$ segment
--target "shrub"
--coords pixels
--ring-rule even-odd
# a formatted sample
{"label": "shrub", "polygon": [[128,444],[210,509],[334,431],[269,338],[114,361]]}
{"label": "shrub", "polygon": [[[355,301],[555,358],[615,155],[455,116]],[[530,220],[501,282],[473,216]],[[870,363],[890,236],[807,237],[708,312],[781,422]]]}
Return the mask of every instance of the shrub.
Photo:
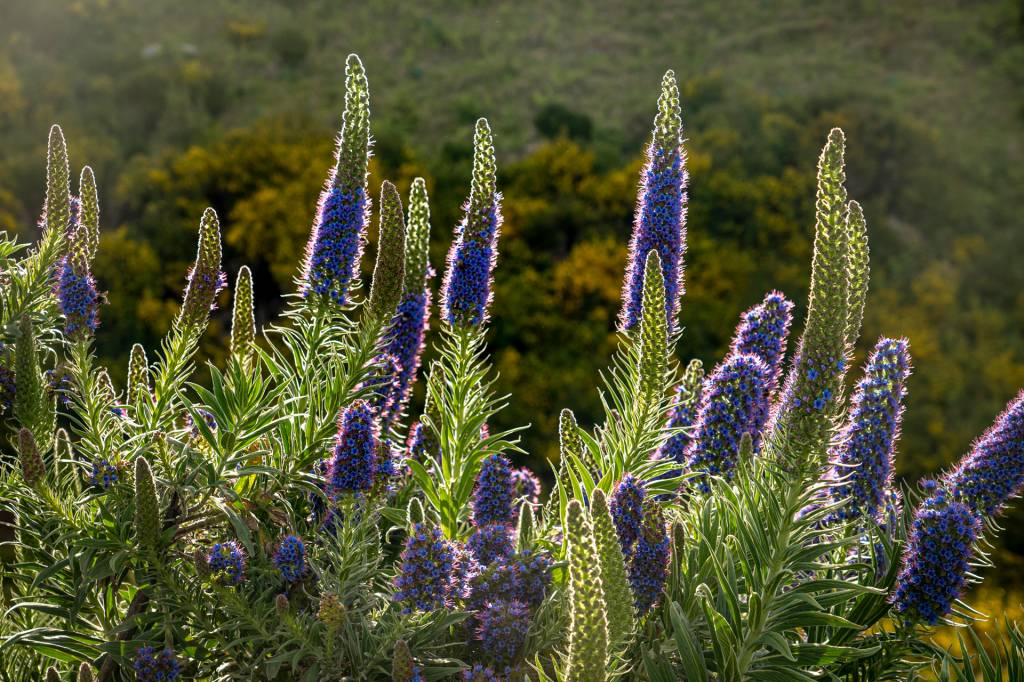
{"label": "shrub", "polygon": [[[911,679],[930,668],[945,679],[973,679],[972,664],[930,643],[930,625],[971,620],[974,613],[960,600],[996,526],[993,520],[1024,485],[1023,397],[1014,401],[958,467],[917,491],[896,489],[891,472],[911,360],[906,340],[880,340],[850,400],[845,377],[860,330],[868,281],[868,232],[860,207],[845,196],[844,133],[833,129],[821,154],[809,311],[787,369],[784,358],[793,304],[776,291],[743,315],[729,353],[706,378],[699,362],[682,369],[673,352],[682,331],[687,177],[677,88],[671,71],[663,79],[624,277],[619,347],[603,380],[604,422],[588,430],[563,410],[553,488],[543,497],[535,473],[514,466],[520,429],[493,432],[488,425],[508,400],[495,394],[486,343],[502,219],[493,136],[485,119],[476,122],[470,193],[450,247],[439,297],[435,358],[425,368],[426,405],[416,420],[406,414],[430,319],[429,202],[423,181],[413,182],[407,216],[395,185],[381,184],[378,249],[369,291],[359,279],[368,225],[369,89],[361,62],[349,57],[343,125],[295,287],[278,322],[255,329],[252,273],[243,266],[235,280],[229,357],[202,383],[193,382],[197,351],[222,287],[220,222],[212,208],[204,213],[179,312],[159,348],[132,347],[125,391],[119,393],[92,351],[103,301],[92,273],[99,232],[99,204],[90,170],[72,196],[67,150],[60,128],[51,130],[41,240],[21,258],[15,240],[0,239],[3,417],[12,453],[0,475],[4,617],[0,627],[3,679],[33,680],[78,670],[78,679],[284,679],[655,680]],[[1022,633],[1009,623],[1005,640],[979,656],[988,676],[1022,670]]]}

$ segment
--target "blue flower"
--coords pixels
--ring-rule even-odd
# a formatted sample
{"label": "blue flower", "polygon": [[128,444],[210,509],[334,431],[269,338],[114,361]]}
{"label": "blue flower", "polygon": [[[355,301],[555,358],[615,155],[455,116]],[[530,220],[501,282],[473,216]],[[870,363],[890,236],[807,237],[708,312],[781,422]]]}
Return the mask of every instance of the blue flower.
{"label": "blue flower", "polygon": [[627,560],[631,556],[641,532],[643,517],[643,509],[646,492],[642,481],[638,481],[632,474],[626,473],[614,488],[611,501],[609,507],[620,545],[624,556]]}
{"label": "blue flower", "polygon": [[207,564],[216,582],[229,586],[237,585],[245,579],[246,559],[244,552],[235,540],[222,543],[217,543],[212,546],[207,557]]}
{"label": "blue flower", "polygon": [[696,481],[697,489],[705,493],[710,491],[709,475],[731,479],[737,464],[741,438],[745,433],[753,436],[758,418],[767,411],[767,395],[765,391],[768,369],[760,359],[751,355],[732,355],[725,360],[705,382],[695,435],[687,455],[689,469],[703,473]]}
{"label": "blue flower", "polygon": [[[766,365],[768,372],[765,390],[769,396],[773,395],[777,387],[782,368],[794,304],[778,291],[772,291],[765,296],[762,302],[743,313],[732,342],[730,354],[737,355],[748,354],[759,358]],[[758,432],[764,425],[763,420],[757,427]]]}
{"label": "blue flower", "polygon": [[301,579],[306,569],[305,557],[306,551],[302,541],[297,535],[288,535],[279,544],[273,556],[273,562],[277,570],[286,582],[293,583]]}
{"label": "blue flower", "polygon": [[953,493],[976,513],[988,516],[998,513],[1010,498],[1019,495],[1024,485],[1024,392],[1021,392],[997,418],[991,427],[974,444],[971,451],[943,481],[944,487]]}
{"label": "blue flower", "polygon": [[517,601],[499,601],[487,603],[476,616],[479,623],[477,634],[481,648],[486,655],[500,665],[512,664],[520,659],[524,651],[530,619],[529,611],[526,605]]}
{"label": "blue flower", "polygon": [[512,471],[512,477],[513,495],[516,500],[524,500],[527,504],[535,505],[539,503],[539,497],[541,489],[541,485],[540,481],[533,471],[526,467],[521,467]]}
{"label": "blue flower", "polygon": [[337,305],[346,305],[353,280],[357,277],[359,263],[362,255],[369,209],[364,188],[359,187],[347,192],[337,187],[331,187],[321,198],[315,225],[307,247],[304,277],[305,284],[303,293],[308,297],[311,292],[321,296],[327,296]]}
{"label": "blue flower", "polygon": [[147,645],[137,649],[133,665],[136,680],[143,682],[165,682],[178,679],[180,672],[180,665],[172,649],[168,647],[158,651],[152,646]]}
{"label": "blue flower", "polygon": [[550,554],[544,551],[537,551],[526,549],[511,557],[517,568],[519,583],[519,599],[531,607],[537,607],[543,602],[551,583],[553,562]]}
{"label": "blue flower", "polygon": [[663,515],[659,506],[651,500],[644,505],[643,526],[634,550],[631,554],[627,567],[627,573],[634,596],[634,605],[641,616],[645,614],[657,603],[667,579],[670,548]]}
{"label": "blue flower", "polygon": [[73,259],[69,258],[64,261],[58,282],[57,296],[61,311],[65,319],[64,334],[71,339],[80,339],[90,336],[98,326],[98,310],[100,298],[93,278],[84,259]]}
{"label": "blue flower", "polygon": [[945,491],[937,491],[935,495],[927,498],[916,512],[894,593],[891,598],[895,611],[910,620],[933,625],[950,612],[955,600],[961,597],[966,586],[975,542],[980,532],[981,521],[967,504],[951,500]]}
{"label": "blue flower", "polygon": [[882,338],[876,345],[853,397],[849,420],[843,429],[838,443],[830,452],[833,465],[830,477],[836,482],[829,487],[829,494],[834,503],[845,499],[849,502],[831,514],[827,522],[865,517],[878,520],[885,507],[886,497],[892,485],[894,447],[899,434],[906,380],[910,372],[910,364],[907,341]]}
{"label": "blue flower", "polygon": [[484,460],[477,478],[476,485],[472,500],[473,522],[478,526],[493,524],[507,524],[513,517],[513,498],[514,494],[511,467],[507,458],[499,454],[492,454]]}
{"label": "blue flower", "polygon": [[327,493],[333,498],[346,493],[357,493],[369,491],[373,486],[376,470],[376,460],[378,441],[378,434],[373,412],[369,404],[363,400],[355,402],[343,411],[339,418],[339,428],[332,457],[329,462],[327,474]]}
{"label": "blue flower", "polygon": [[499,558],[508,558],[514,550],[514,529],[509,525],[497,523],[493,523],[482,526],[476,526],[467,543],[467,547],[475,560],[481,564],[488,564]]}
{"label": "blue flower", "polygon": [[420,357],[424,346],[426,332],[429,327],[430,293],[429,287],[420,292],[406,293],[402,296],[386,336],[384,353],[393,357],[398,368],[392,375],[391,402],[382,412],[382,418],[385,424],[389,424],[399,417],[407,402],[420,365]]}
{"label": "blue flower", "polygon": [[452,543],[446,540],[438,528],[428,526],[424,523],[418,523],[413,526],[400,558],[398,574],[394,581],[396,589],[393,599],[403,605],[403,613],[410,613],[415,610],[427,612],[448,607],[458,584],[455,573],[456,553]]}
{"label": "blue flower", "polygon": [[119,469],[116,464],[105,458],[92,462],[89,480],[90,485],[103,488],[105,490],[119,481]]}

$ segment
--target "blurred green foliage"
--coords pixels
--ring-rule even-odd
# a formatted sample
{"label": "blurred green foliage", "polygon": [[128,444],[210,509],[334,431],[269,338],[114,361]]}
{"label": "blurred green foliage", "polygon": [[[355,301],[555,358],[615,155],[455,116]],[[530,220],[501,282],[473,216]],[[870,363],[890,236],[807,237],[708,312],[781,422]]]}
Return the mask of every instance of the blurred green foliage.
{"label": "blurred green foliage", "polygon": [[[1024,181],[1024,11],[1020,2],[784,2],[676,3],[644,8],[613,2],[585,3],[346,3],[281,0],[140,3],[129,0],[8,1],[0,14],[0,228],[30,233],[42,200],[43,152],[48,124],[59,120],[74,143],[73,158],[94,165],[101,189],[103,237],[96,272],[109,298],[98,343],[107,353],[138,340],[152,345],[173,317],[201,210],[211,204],[222,215],[229,277],[245,262],[253,268],[259,321],[272,317],[278,294],[290,291],[331,153],[341,103],[343,55],[359,51],[370,73],[375,143],[371,193],[388,177],[404,192],[415,175],[426,176],[432,199],[435,267],[439,269],[468,186],[472,120],[487,114],[496,133],[505,215],[492,337],[502,390],[515,393],[504,423],[534,423],[525,443],[538,461],[555,455],[557,413],[569,405],[584,423],[598,416],[597,372],[609,358],[640,163],[662,71],[673,67],[680,77],[691,174],[683,350],[711,366],[723,353],[740,312],[776,287],[801,304],[806,298],[816,151],[834,124],[847,131],[849,194],[865,205],[872,245],[873,277],[862,347],[883,333],[910,337],[915,364],[898,464],[901,473],[915,479],[955,459],[1024,382],[1024,215],[1018,210]],[[225,334],[208,334],[206,353],[223,353]],[[1024,533],[1007,533],[1006,545],[1024,555]]]}

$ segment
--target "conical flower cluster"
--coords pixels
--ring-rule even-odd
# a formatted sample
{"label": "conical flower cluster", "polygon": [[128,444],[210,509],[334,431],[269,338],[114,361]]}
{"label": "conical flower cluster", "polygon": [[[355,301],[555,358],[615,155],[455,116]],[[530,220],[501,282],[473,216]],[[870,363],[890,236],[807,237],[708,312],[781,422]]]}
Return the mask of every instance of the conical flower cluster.
{"label": "conical flower cluster", "polygon": [[372,408],[366,401],[356,401],[342,412],[339,418],[334,450],[327,467],[327,491],[329,496],[333,498],[343,494],[368,492],[373,486],[376,472],[376,457],[378,442],[378,431]]}

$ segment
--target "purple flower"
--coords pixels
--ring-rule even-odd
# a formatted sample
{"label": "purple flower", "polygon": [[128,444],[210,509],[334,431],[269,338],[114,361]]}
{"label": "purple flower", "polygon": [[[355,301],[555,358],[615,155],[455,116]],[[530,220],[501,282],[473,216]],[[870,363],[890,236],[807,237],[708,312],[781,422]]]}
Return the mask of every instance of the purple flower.
{"label": "purple flower", "polygon": [[394,357],[397,363],[397,370],[392,375],[392,402],[381,412],[385,424],[389,424],[399,417],[408,400],[420,366],[420,357],[424,346],[426,333],[429,327],[430,293],[429,287],[420,292],[406,292],[401,298],[386,337],[385,353]]}
{"label": "purple flower", "polygon": [[399,359],[394,355],[387,353],[383,353],[376,358],[374,367],[366,381],[362,384],[361,388],[370,389],[374,395],[369,399],[376,413],[382,417],[382,424],[386,429],[387,423],[384,417],[392,411],[397,400],[395,378],[400,375],[403,370]]}
{"label": "purple flower", "polygon": [[455,237],[447,258],[447,266],[442,287],[442,316],[450,326],[479,327],[487,321],[487,311],[492,299],[492,273],[497,259],[497,241],[502,221],[500,207],[501,195],[496,190],[496,168],[492,136],[486,120],[480,118],[475,128],[473,174],[470,198],[466,205],[466,216],[456,228]]}
{"label": "purple flower", "polygon": [[910,365],[907,341],[882,338],[876,345],[853,397],[849,420],[842,431],[840,439],[830,453],[833,464],[831,477],[835,482],[829,489],[829,495],[835,503],[847,498],[848,503],[831,514],[827,522],[864,517],[877,519],[884,510],[886,496],[892,485],[894,446],[899,434],[906,380],[910,372]]}
{"label": "purple flower", "polygon": [[[196,411],[211,431],[217,430],[218,426],[215,416],[208,410],[201,408],[197,408]],[[188,413],[185,418],[186,426],[189,430],[192,436],[199,437],[201,433],[191,413]]]}
{"label": "purple flower", "polygon": [[472,500],[473,518],[474,525],[481,526],[491,524],[507,524],[513,516],[512,506],[514,493],[512,479],[512,473],[508,459],[500,454],[493,454],[484,459],[477,480]]}
{"label": "purple flower", "polygon": [[353,403],[341,413],[335,447],[328,466],[327,478],[328,482],[327,489],[329,496],[334,497],[347,493],[356,493],[369,491],[373,486],[376,470],[376,455],[378,440],[378,434],[371,406],[365,401],[361,400]]}
{"label": "purple flower", "polygon": [[730,480],[737,465],[740,442],[743,435],[752,433],[757,418],[766,407],[767,397],[765,391],[767,368],[759,358],[751,355],[735,355],[727,358],[705,382],[694,441],[690,445],[687,456],[689,469],[705,474],[696,480],[696,488],[705,493],[711,491],[707,475],[721,476]]}
{"label": "purple flower", "polygon": [[499,558],[485,565],[473,561],[468,572],[466,603],[468,611],[481,612],[489,602],[518,600],[523,588],[519,562],[511,558]]}
{"label": "purple flower", "polygon": [[207,564],[216,581],[222,585],[233,586],[238,584],[245,579],[246,559],[244,552],[235,540],[222,543],[217,543],[212,546],[207,557]]}
{"label": "purple flower", "polygon": [[180,672],[180,665],[172,649],[168,646],[158,652],[153,646],[146,645],[137,649],[133,665],[136,680],[143,682],[165,682],[178,679]]}
{"label": "purple flower", "polygon": [[670,548],[663,515],[659,506],[651,500],[644,504],[643,527],[627,566],[628,577],[634,596],[635,607],[641,616],[647,613],[658,601],[667,579]]}
{"label": "purple flower", "polygon": [[647,151],[647,162],[642,172],[642,179],[629,251],[629,259],[623,289],[623,309],[620,315],[620,329],[629,330],[637,325],[641,317],[644,270],[648,253],[654,248],[660,256],[665,284],[666,314],[670,331],[676,329],[680,299],[683,294],[683,258],[685,251],[685,213],[687,174],[685,168],[685,154],[682,145],[678,95],[674,75],[671,71],[665,74],[653,136]]}
{"label": "purple flower", "polygon": [[508,525],[497,523],[493,523],[482,526],[477,526],[471,534],[467,543],[467,547],[477,562],[486,565],[499,558],[508,558],[514,550],[514,529]]}
{"label": "purple flower", "polygon": [[[68,407],[71,405],[72,379],[62,365],[58,365],[56,368],[48,370],[44,373],[48,391],[54,396],[57,403],[63,407]],[[2,372],[2,366],[0,366],[0,372]],[[13,382],[13,371],[11,374]]]}
{"label": "purple flower", "polygon": [[[794,304],[778,291],[772,291],[767,294],[762,302],[743,313],[731,346],[731,355],[753,355],[763,361],[769,371],[765,389],[768,396],[773,395],[777,387],[785,353]],[[757,427],[758,431],[764,426],[763,420]]]}
{"label": "purple flower", "polygon": [[10,365],[10,360],[6,353],[6,345],[0,342],[0,376],[0,415],[1,415],[12,408],[16,392],[16,386],[15,373],[13,369]]}
{"label": "purple flower", "polygon": [[975,442],[969,455],[962,459],[956,468],[944,477],[943,486],[978,514],[989,516],[999,513],[1009,499],[1019,495],[1024,485],[1024,391],[1010,402],[1004,412],[999,415],[991,427]]}
{"label": "purple flower", "polygon": [[497,663],[504,665],[514,663],[522,656],[529,627],[530,615],[526,605],[517,601],[495,601],[487,604],[476,616],[479,623],[477,634],[483,652]]}
{"label": "purple flower", "polygon": [[92,463],[90,475],[88,479],[90,485],[107,489],[119,481],[119,468],[108,459],[104,458]]}
{"label": "purple flower", "polygon": [[980,533],[981,521],[967,504],[950,500],[945,491],[938,491],[933,496],[926,499],[916,513],[903,559],[903,566],[897,578],[895,590],[891,597],[896,612],[913,621],[921,621],[932,626],[951,611],[954,601],[961,596],[967,584],[974,543]]}
{"label": "purple flower", "polygon": [[413,526],[400,558],[398,574],[394,581],[396,591],[393,598],[397,602],[403,604],[403,613],[410,613],[415,610],[427,612],[447,607],[457,586],[455,571],[456,553],[452,543],[445,539],[440,530],[422,523],[418,523]]}
{"label": "purple flower", "polygon": [[552,579],[551,573],[553,563],[550,553],[526,549],[513,556],[513,560],[517,566],[519,582],[519,599],[531,607],[537,607],[543,602]]}
{"label": "purple flower", "polygon": [[631,556],[641,532],[643,516],[643,509],[646,492],[642,481],[635,479],[632,474],[626,473],[616,485],[614,489],[609,507],[620,545],[624,556],[627,560]]}
{"label": "purple flower", "polygon": [[98,326],[98,310],[100,299],[94,280],[89,270],[87,261],[82,258],[68,259],[64,261],[58,282],[57,296],[61,311],[65,319],[64,333],[69,339],[79,340],[90,336]]}
{"label": "purple flower", "polygon": [[345,305],[354,279],[358,276],[358,269],[363,251],[369,207],[364,186],[348,191],[332,186],[322,194],[313,231],[308,242],[304,272],[304,295],[308,297],[311,292],[321,296],[328,296],[336,305]]}
{"label": "purple flower", "polygon": [[306,570],[305,557],[306,550],[303,541],[296,535],[288,535],[279,544],[273,556],[273,562],[277,570],[286,582],[293,583],[301,579]]}
{"label": "purple flower", "polygon": [[687,368],[682,380],[676,389],[666,425],[668,429],[687,429],[671,435],[659,449],[653,458],[672,461],[681,466],[665,474],[664,478],[678,477],[682,472],[682,467],[686,462],[686,451],[692,439],[692,428],[696,422],[702,393],[703,369],[700,361],[693,360]]}
{"label": "purple flower", "polygon": [[512,471],[512,482],[514,499],[523,500],[532,505],[539,504],[539,496],[541,489],[541,483],[537,476],[527,467],[521,467]]}

